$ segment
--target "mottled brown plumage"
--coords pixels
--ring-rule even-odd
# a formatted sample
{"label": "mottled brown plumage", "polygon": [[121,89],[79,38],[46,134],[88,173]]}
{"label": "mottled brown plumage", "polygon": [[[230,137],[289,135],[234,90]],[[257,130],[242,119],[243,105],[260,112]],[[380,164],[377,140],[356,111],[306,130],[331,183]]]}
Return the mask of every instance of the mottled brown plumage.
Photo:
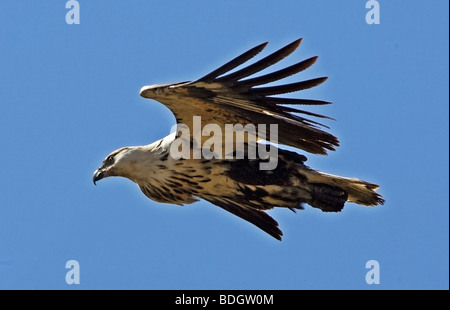
{"label": "mottled brown plumage", "polygon": [[[125,177],[138,184],[143,193],[152,200],[180,205],[192,203],[200,199],[206,200],[252,223],[280,241],[282,234],[277,222],[264,211],[277,207],[302,210],[304,203],[325,211],[339,212],[347,201],[367,206],[383,204],[384,200],[375,191],[379,186],[361,180],[330,175],[312,169],[305,165],[306,157],[297,153],[272,147],[277,151],[277,166],[270,170],[262,170],[260,164],[268,160],[250,156],[248,143],[243,145],[244,158],[226,158],[225,147],[215,154],[220,158],[176,159],[171,151],[172,144],[182,138],[179,131],[149,145],[122,148],[111,153],[93,175],[94,182],[109,176]],[[190,131],[188,144],[192,147],[203,144],[210,137],[202,136],[200,141],[195,140],[193,116],[201,116],[201,124],[214,124],[224,132],[226,124],[255,124],[257,129],[262,125],[276,124],[278,128],[278,143],[316,154],[325,154],[339,145],[338,139],[327,131],[327,127],[309,117],[324,118],[329,117],[291,107],[294,105],[322,105],[330,102],[320,100],[276,97],[285,93],[298,91],[316,86],[325,81],[325,77],[276,86],[263,86],[308,69],[318,58],[312,57],[280,70],[257,77],[249,77],[278,62],[293,52],[300,45],[300,39],[248,66],[230,73],[230,71],[245,63],[264,49],[267,43],[262,44],[246,52],[198,80],[191,82],[144,86],[139,93],[142,97],[157,100],[172,110],[179,125],[185,124]],[[244,142],[251,142],[251,133]],[[235,145],[233,155],[240,149]]]}

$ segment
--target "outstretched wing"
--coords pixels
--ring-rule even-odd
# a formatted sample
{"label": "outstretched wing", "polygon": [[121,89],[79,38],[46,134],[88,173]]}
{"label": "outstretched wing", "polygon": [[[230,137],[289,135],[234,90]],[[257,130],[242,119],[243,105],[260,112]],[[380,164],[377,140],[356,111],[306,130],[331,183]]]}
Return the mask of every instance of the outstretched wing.
{"label": "outstretched wing", "polygon": [[318,57],[313,57],[277,71],[257,77],[247,78],[278,62],[293,52],[302,43],[299,39],[264,58],[239,70],[230,73],[228,72],[245,63],[264,49],[267,42],[253,48],[210,73],[195,81],[170,84],[144,86],[139,93],[142,97],[156,100],[167,106],[174,114],[178,123],[186,124],[192,130],[193,122],[193,116],[201,116],[202,124],[212,123],[217,124],[223,129],[226,124],[266,124],[278,124],[278,143],[302,149],[308,152],[318,154],[326,154],[328,150],[333,150],[339,143],[337,138],[323,129],[328,127],[306,117],[329,118],[325,116],[292,107],[292,105],[321,105],[330,103],[322,100],[284,98],[274,96],[307,89],[319,85],[328,78],[323,77],[282,85],[261,87],[261,86],[284,78],[302,71],[314,64]]}
{"label": "outstretched wing", "polygon": [[243,204],[236,203],[238,202],[232,200],[225,197],[219,197],[205,197],[204,199],[245,220],[253,224],[275,238],[281,240],[283,235],[282,231],[278,228],[278,222],[265,212],[265,210],[261,210],[249,207],[245,205],[245,201]]}

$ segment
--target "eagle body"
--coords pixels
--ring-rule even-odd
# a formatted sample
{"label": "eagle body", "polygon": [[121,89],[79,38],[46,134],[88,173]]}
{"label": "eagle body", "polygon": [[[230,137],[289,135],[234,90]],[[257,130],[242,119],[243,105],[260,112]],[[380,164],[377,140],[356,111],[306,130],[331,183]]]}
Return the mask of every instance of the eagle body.
{"label": "eagle body", "polygon": [[[349,178],[323,173],[305,165],[307,158],[303,155],[271,145],[266,145],[261,140],[257,143],[275,150],[276,166],[272,169],[261,169],[262,163],[267,163],[268,159],[256,156],[250,150],[252,138],[249,133],[239,147],[236,142],[230,154],[225,151],[226,138],[220,139],[220,149],[216,144],[212,150],[221,149],[220,153],[211,158],[192,156],[196,149],[208,141],[208,135],[200,135],[200,141],[196,140],[195,119],[200,116],[203,124],[212,124],[220,131],[225,133],[228,124],[254,125],[258,129],[276,125],[277,142],[315,154],[325,154],[339,145],[338,139],[326,131],[327,127],[309,117],[328,118],[305,110],[295,109],[292,105],[317,105],[330,103],[325,101],[309,99],[282,98],[278,95],[310,88],[322,83],[327,78],[320,78],[277,86],[261,86],[297,73],[311,66],[318,57],[314,57],[277,71],[257,77],[249,77],[283,59],[297,48],[302,40],[297,40],[272,54],[240,70],[231,71],[260,52],[267,43],[257,46],[196,81],[144,86],[140,92],[142,97],[159,101],[168,107],[173,113],[178,124],[177,131],[149,145],[124,147],[111,153],[94,173],[93,183],[106,177],[115,176],[125,177],[136,183],[147,197],[157,202],[184,205],[203,199],[255,225],[275,238],[281,240],[282,233],[277,222],[265,212],[275,207],[287,208],[292,210],[303,209],[304,203],[329,213],[341,211],[347,201],[366,206],[382,205],[384,200],[376,191],[377,185],[354,178]],[[179,139],[184,139],[191,148],[187,157],[174,156],[174,149],[178,149]],[[187,137],[181,134],[181,128],[187,128],[189,133]],[[236,154],[239,149],[241,156],[224,156]]]}

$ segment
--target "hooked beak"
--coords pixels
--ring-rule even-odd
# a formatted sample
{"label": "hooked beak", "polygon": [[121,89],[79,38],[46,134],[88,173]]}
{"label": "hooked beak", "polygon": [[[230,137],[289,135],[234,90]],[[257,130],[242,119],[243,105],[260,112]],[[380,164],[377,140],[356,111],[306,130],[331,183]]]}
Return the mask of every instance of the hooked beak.
{"label": "hooked beak", "polygon": [[96,182],[104,178],[104,169],[100,169],[100,168],[96,170],[93,175],[93,182],[95,186],[96,184]]}

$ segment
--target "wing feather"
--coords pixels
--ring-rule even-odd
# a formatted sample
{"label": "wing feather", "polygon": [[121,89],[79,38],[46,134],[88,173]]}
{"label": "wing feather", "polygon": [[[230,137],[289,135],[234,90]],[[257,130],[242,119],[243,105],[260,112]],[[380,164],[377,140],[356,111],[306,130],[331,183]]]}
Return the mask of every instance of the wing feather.
{"label": "wing feather", "polygon": [[327,77],[320,77],[322,78],[317,78],[304,81],[277,86],[270,87],[252,88],[249,92],[251,95],[260,96],[274,95],[288,93],[308,89],[318,85],[322,83],[327,80]]}
{"label": "wing feather", "polygon": [[312,57],[293,65],[277,71],[257,77],[244,79],[273,65],[292,53],[302,43],[299,39],[256,62],[232,73],[228,72],[248,61],[264,49],[267,43],[260,44],[199,79],[193,82],[177,83],[166,85],[155,85],[143,87],[140,94],[144,97],[157,100],[167,106],[174,114],[178,123],[183,123],[191,128],[193,116],[201,116],[202,124],[211,123],[217,124],[223,129],[226,124],[278,124],[278,143],[302,149],[308,152],[318,154],[326,154],[328,150],[334,150],[339,144],[338,138],[324,130],[328,127],[311,119],[300,116],[302,114],[309,117],[330,118],[326,116],[284,105],[319,105],[330,104],[326,101],[309,99],[273,97],[273,95],[279,95],[311,88],[324,82],[328,78],[322,77],[293,83],[274,86],[261,86],[295,74],[304,70],[316,62],[317,57]]}
{"label": "wing feather", "polygon": [[217,69],[203,77],[198,80],[199,81],[209,82],[215,79],[219,76],[233,69],[249,60],[255,56],[260,52],[267,46],[268,42],[259,45],[253,48],[239,56],[230,61]]}
{"label": "wing feather", "polygon": [[236,82],[236,86],[240,87],[244,86],[248,88],[258,85],[266,84],[285,78],[302,71],[314,64],[318,57],[315,56],[283,69],[276,71],[275,72],[258,77],[253,78],[240,81]]}
{"label": "wing feather", "polygon": [[217,79],[218,82],[226,83],[235,82],[245,77],[249,76],[266,68],[278,62],[293,52],[300,44],[302,39],[299,39],[284,47],[264,58],[259,61],[240,70]]}
{"label": "wing feather", "polygon": [[215,197],[204,197],[204,199],[215,205],[220,207],[225,210],[253,224],[278,240],[281,240],[283,233],[278,227],[278,222],[265,212],[265,211],[247,207],[232,200],[228,198],[222,197]]}

